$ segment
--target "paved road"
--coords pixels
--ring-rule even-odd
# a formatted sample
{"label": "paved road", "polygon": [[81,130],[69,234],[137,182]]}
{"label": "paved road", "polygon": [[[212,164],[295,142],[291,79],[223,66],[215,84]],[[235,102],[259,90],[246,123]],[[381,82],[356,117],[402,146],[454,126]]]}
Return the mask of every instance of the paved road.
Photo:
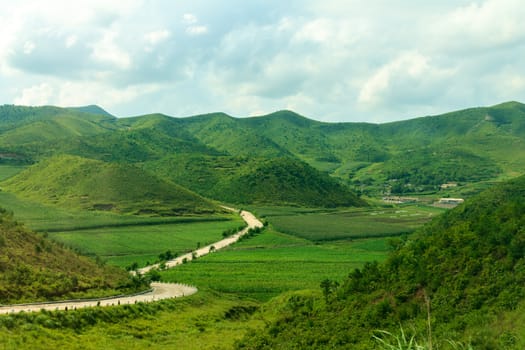
{"label": "paved road", "polygon": [[[151,283],[152,290],[142,294],[99,299],[55,302],[36,303],[32,304],[21,304],[0,306],[0,314],[5,314],[23,312],[31,312],[43,310],[70,310],[88,307],[105,306],[132,304],[139,302],[150,302],[164,299],[187,296],[198,292],[197,288],[181,284],[169,283]],[[171,268],[176,266],[182,264],[184,259],[191,260],[195,257],[203,256],[232,244],[238,241],[240,237],[247,233],[249,229],[253,228],[262,227],[263,225],[254,215],[246,211],[241,211],[240,215],[247,224],[246,228],[235,234],[222,240],[206,246],[195,251],[166,262],[166,267]],[[143,274],[154,268],[158,268],[160,264],[154,264],[138,270],[139,273]],[[234,209],[225,207],[226,209],[234,211]]]}
{"label": "paved road", "polygon": [[[263,227],[263,223],[256,218],[253,214],[247,211],[241,211],[240,214],[243,219],[247,224],[247,227],[235,234],[217,242],[208,245],[189,253],[185,254],[174,259],[170,260],[165,263],[166,268],[171,268],[184,263],[184,261],[190,261],[195,258],[203,256],[228,246],[236,242],[252,228],[259,228]],[[144,274],[153,269],[158,269],[161,264],[155,264],[137,270],[140,274]],[[235,209],[225,207],[226,209],[233,210]]]}
{"label": "paved road", "polygon": [[140,302],[150,302],[170,298],[186,296],[193,294],[197,292],[197,288],[180,284],[160,283],[151,283],[152,290],[146,293],[137,295],[115,297],[111,298],[96,299],[72,301],[53,302],[0,306],[0,314],[7,314],[11,313],[40,311],[45,309],[50,311],[55,310],[69,310],[99,306],[112,306],[117,305],[132,304]]}

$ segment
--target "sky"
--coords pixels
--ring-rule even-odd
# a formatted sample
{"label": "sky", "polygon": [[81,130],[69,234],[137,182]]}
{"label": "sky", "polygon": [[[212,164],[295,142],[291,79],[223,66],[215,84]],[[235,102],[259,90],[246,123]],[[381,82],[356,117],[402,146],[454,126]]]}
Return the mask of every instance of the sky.
{"label": "sky", "polygon": [[525,102],[525,7],[520,0],[496,0],[474,1],[455,0],[425,1],[399,0],[126,0],[58,1],[54,0],[0,0],[0,104],[75,106],[97,104],[116,116],[133,116],[157,112],[178,117],[221,111],[237,117],[261,115],[284,109],[292,110],[309,118],[324,121],[380,123],[442,113],[470,107],[488,106],[511,100]]}

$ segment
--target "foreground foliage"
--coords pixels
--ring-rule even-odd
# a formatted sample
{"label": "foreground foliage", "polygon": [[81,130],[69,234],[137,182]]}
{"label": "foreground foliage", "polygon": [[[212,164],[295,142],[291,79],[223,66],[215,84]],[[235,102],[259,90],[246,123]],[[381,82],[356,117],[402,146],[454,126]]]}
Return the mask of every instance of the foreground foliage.
{"label": "foreground foliage", "polygon": [[283,310],[263,333],[253,334],[238,344],[239,348],[281,349],[304,348],[331,348],[368,349],[374,346],[372,331],[379,329],[395,332],[400,323],[415,330],[417,334],[426,334],[429,314],[433,331],[443,348],[451,346],[447,339],[470,341],[474,349],[519,349],[523,342],[519,324],[493,327],[498,318],[520,307],[524,300],[525,262],[525,176],[486,192],[435,220],[406,241],[399,240],[396,250],[384,264],[368,263],[361,269],[355,269],[340,285],[323,283],[326,291],[324,302],[314,297],[297,295],[290,298]]}
{"label": "foreground foliage", "polygon": [[258,305],[252,302],[215,294],[199,293],[187,298],[167,300],[154,303],[142,303],[112,307],[90,308],[76,310],[18,314],[4,316],[0,315],[0,348],[7,350],[34,349],[137,349],[228,349],[251,327],[262,327],[262,321],[256,319],[250,320],[251,315],[257,310]]}

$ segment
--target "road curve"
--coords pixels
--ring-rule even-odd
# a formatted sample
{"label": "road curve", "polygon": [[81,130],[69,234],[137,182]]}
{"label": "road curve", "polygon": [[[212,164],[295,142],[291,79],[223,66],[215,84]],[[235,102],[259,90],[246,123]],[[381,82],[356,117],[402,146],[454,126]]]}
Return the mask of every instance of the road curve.
{"label": "road curve", "polygon": [[[96,307],[132,304],[140,302],[151,302],[166,299],[187,296],[194,294],[198,291],[195,287],[182,284],[156,282],[151,284],[151,290],[143,293],[133,295],[83,300],[73,300],[54,302],[49,302],[25,304],[0,305],[0,314],[6,314],[24,312],[35,312],[43,310],[71,310],[89,307]],[[197,257],[203,256],[212,252],[230,245],[238,241],[240,237],[247,233],[251,228],[263,227],[263,225],[252,213],[245,211],[240,211],[241,218],[246,222],[247,227],[235,234],[229,237],[172,260],[166,262],[166,268],[171,268],[183,263],[185,258],[188,262]],[[139,274],[144,274],[152,269],[159,268],[159,264],[154,264],[138,270]],[[236,211],[235,209],[224,207],[229,210]]]}
{"label": "road curve", "polygon": [[151,283],[152,289],[145,293],[126,296],[120,296],[107,298],[83,300],[75,300],[52,302],[10,305],[0,306],[0,314],[6,314],[23,312],[31,312],[45,310],[51,311],[58,310],[71,310],[89,307],[122,305],[129,304],[134,304],[140,302],[151,302],[166,299],[191,295],[197,292],[197,288],[190,286],[180,284],[160,283]]}

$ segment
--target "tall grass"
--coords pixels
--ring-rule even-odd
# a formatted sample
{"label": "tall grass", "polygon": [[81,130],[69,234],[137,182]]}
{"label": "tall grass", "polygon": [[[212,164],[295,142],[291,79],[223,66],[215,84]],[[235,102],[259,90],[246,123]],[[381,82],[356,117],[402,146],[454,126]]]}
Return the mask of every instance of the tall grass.
{"label": "tall grass", "polygon": [[437,343],[434,347],[430,338],[423,340],[418,340],[415,334],[409,336],[401,326],[400,328],[399,334],[395,334],[385,330],[378,330],[372,336],[381,350],[439,350],[443,349],[454,350],[473,350],[473,348],[470,344],[466,344],[452,340],[444,340],[441,344]]}

